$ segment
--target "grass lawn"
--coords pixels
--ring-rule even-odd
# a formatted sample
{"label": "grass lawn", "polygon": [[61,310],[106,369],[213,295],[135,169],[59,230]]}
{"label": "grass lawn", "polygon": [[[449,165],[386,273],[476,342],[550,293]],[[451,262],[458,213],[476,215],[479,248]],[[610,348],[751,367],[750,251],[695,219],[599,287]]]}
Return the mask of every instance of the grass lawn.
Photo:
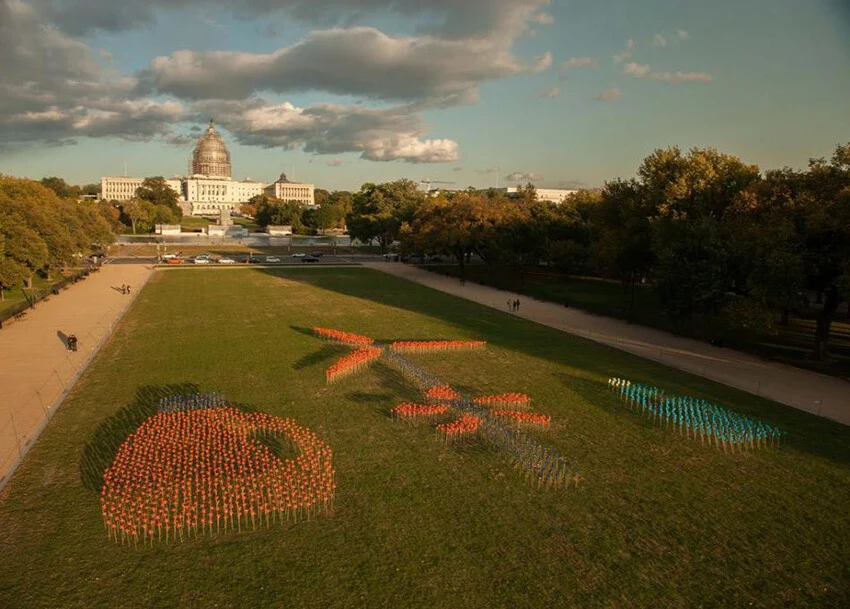
{"label": "grass lawn", "polygon": [[[810,360],[814,342],[815,319],[791,316],[788,326],[777,326],[777,335],[766,335],[747,331],[722,316],[707,320],[697,318],[683,322],[676,328],[664,314],[657,296],[651,286],[636,285],[633,302],[619,282],[566,276],[527,275],[521,278],[517,270],[501,269],[491,275],[486,265],[471,265],[466,267],[468,280],[484,282],[494,287],[524,294],[540,300],[561,303],[595,313],[621,319],[703,340],[722,338],[725,346],[775,360],[850,380],[850,323],[842,318],[833,321],[830,345],[832,359],[826,364]],[[459,267],[451,265],[425,265],[425,269],[457,276]]]}
{"label": "grass lawn", "polygon": [[[850,605],[850,429],[527,321],[368,269],[235,269],[212,272],[163,272],[155,275],[0,496],[0,607],[841,607]],[[188,382],[309,427],[333,447],[338,486],[334,513],[314,520],[243,533],[135,549],[109,542],[103,527],[90,463],[83,459],[86,443],[96,443],[118,411],[134,402],[140,389]],[[526,392],[533,397],[535,410],[553,415],[553,428],[537,435],[580,466],[584,478],[576,489],[537,491],[492,448],[445,449],[429,428],[393,422],[387,411],[400,401],[420,399],[415,390],[383,363],[332,386],[324,385],[324,368],[346,349],[324,343],[304,330],[315,324],[386,338],[448,338],[489,340],[485,352],[416,356],[416,361],[455,386],[471,393]],[[789,436],[784,447],[729,455],[658,427],[625,409],[605,387],[611,374],[718,401],[785,427]]]}

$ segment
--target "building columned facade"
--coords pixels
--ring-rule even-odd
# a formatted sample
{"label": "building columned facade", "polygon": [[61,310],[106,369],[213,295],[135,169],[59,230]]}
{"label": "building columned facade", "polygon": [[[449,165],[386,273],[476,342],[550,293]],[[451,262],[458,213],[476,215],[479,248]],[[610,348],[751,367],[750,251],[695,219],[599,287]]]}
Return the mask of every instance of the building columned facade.
{"label": "building columned facade", "polygon": [[[284,173],[275,183],[267,184],[246,179],[241,181],[232,179],[231,155],[224,141],[216,131],[214,123],[211,119],[207,130],[200,138],[193,151],[187,176],[166,180],[167,184],[178,193],[184,215],[219,215],[221,211],[238,211],[238,206],[249,201],[254,196],[264,194],[284,200],[295,200],[307,206],[314,206],[314,185],[289,181]],[[101,199],[123,201],[132,199],[143,182],[143,178],[119,177],[103,177],[101,181]]]}
{"label": "building columned facade", "polygon": [[303,183],[290,181],[287,177],[285,173],[281,173],[280,178],[276,181],[265,188],[264,190],[267,195],[284,201],[296,201],[306,206],[310,207],[314,206],[314,185]]}

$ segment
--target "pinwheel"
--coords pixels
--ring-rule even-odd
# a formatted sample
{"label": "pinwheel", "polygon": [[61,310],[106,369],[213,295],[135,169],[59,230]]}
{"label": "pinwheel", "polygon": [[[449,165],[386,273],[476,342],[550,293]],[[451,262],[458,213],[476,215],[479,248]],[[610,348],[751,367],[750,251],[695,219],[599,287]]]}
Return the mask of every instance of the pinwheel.
{"label": "pinwheel", "polygon": [[332,365],[326,371],[326,379],[328,383],[333,383],[341,378],[354,373],[367,366],[381,356],[382,349],[374,347],[364,347],[344,356]]}
{"label": "pinwheel", "polygon": [[[277,520],[308,518],[331,509],[335,487],[331,449],[312,432],[292,421],[257,412],[245,412],[227,405],[219,394],[200,394],[193,396],[168,397],[159,404],[159,412],[142,423],[119,448],[112,463],[105,472],[101,498],[101,508],[106,528],[112,538],[122,542],[182,541],[203,534],[268,525]],[[279,459],[260,439],[276,438],[287,442],[299,455],[293,459]]]}
{"label": "pinwheel", "polygon": [[707,442],[725,450],[750,449],[779,443],[785,432],[776,426],[738,413],[707,401],[687,396],[676,396],[667,394],[663,389],[645,385],[618,378],[610,378],[608,382],[609,388],[619,394],[629,407],[639,411],[653,420],[695,439],[699,436],[700,442]]}
{"label": "pinwheel", "polygon": [[322,337],[342,344],[359,346],[371,345],[375,343],[375,339],[368,337],[338,330],[319,327],[314,327],[313,332]]}
{"label": "pinwheel", "polygon": [[425,394],[428,399],[436,401],[450,401],[460,399],[460,394],[453,389],[448,385],[443,384],[441,385],[436,385],[428,389]]}
{"label": "pinwheel", "polygon": [[449,340],[447,341],[397,341],[390,344],[389,349],[396,352],[405,353],[420,353],[450,351],[465,351],[480,350],[486,347],[486,341],[475,341]]}
{"label": "pinwheel", "polygon": [[519,425],[524,425],[534,427],[544,427],[549,425],[552,418],[548,415],[523,411],[495,409],[490,411],[490,415],[496,417],[503,418],[514,421]]}
{"label": "pinwheel", "polygon": [[406,403],[402,403],[391,410],[393,416],[405,420],[427,420],[446,413],[449,411],[449,406],[441,404],[431,405],[426,405]]}
{"label": "pinwheel", "polygon": [[473,401],[477,404],[488,406],[510,407],[512,408],[529,407],[531,399],[527,394],[513,392],[509,393],[476,397]]}

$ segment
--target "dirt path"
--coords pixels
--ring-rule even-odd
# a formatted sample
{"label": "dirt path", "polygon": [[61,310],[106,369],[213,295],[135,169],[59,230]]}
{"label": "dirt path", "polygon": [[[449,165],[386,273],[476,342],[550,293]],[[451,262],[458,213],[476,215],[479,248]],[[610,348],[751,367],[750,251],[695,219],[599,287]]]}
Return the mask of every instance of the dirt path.
{"label": "dirt path", "polygon": [[704,343],[642,326],[633,325],[611,318],[596,315],[469,282],[462,286],[458,280],[399,263],[369,263],[364,266],[407,279],[431,288],[508,312],[506,302],[518,298],[521,302],[519,316],[555,328],[743,390],[816,415],[850,425],[850,384],[843,380],[764,360],[736,351],[714,347]]}
{"label": "dirt path", "polygon": [[[54,410],[58,408],[65,396],[153,272],[149,266],[140,264],[122,265],[107,264],[89,277],[30,309],[23,318],[7,325],[0,332],[0,452],[0,489],[4,485],[22,457],[38,436]],[[66,349],[66,336],[73,333],[78,339],[78,350],[73,352]],[[122,294],[118,288],[123,284],[131,284],[131,295]]]}

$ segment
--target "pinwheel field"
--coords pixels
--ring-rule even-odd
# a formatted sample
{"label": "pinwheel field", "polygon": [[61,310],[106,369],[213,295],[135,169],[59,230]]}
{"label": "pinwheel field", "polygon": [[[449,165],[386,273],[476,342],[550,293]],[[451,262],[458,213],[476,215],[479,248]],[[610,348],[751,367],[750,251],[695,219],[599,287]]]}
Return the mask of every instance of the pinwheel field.
{"label": "pinwheel field", "polygon": [[[850,428],[493,310],[362,268],[266,270],[253,268],[212,272],[161,272],[154,276],[0,495],[0,607],[847,607],[850,603]],[[161,463],[177,463],[184,485],[163,494],[151,483],[171,474]],[[220,444],[245,463],[241,471],[215,453]],[[280,485],[276,476],[285,473],[291,486]]]}

